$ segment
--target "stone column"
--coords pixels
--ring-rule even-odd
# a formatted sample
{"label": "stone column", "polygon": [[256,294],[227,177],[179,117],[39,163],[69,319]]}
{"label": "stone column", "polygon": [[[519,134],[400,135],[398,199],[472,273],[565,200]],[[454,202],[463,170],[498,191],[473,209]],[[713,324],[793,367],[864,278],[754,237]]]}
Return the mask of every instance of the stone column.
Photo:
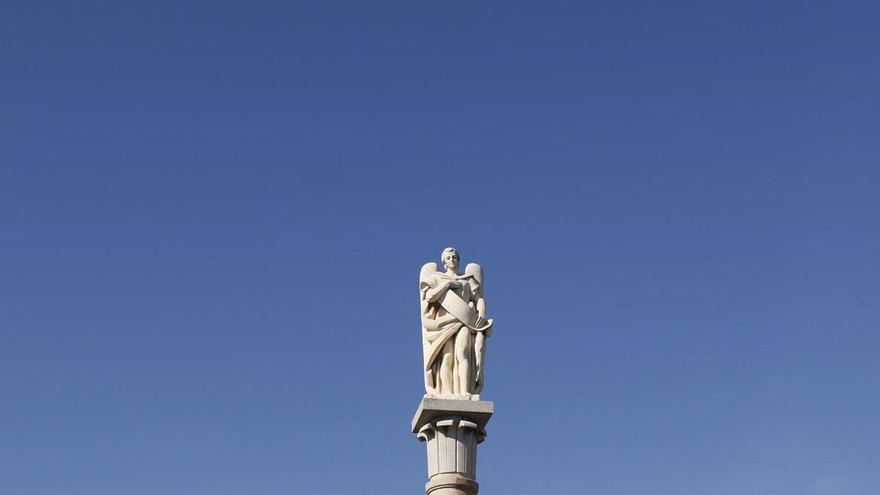
{"label": "stone column", "polygon": [[476,462],[477,444],[482,443],[486,437],[485,427],[494,411],[492,402],[424,397],[412,421],[412,432],[417,434],[418,441],[426,443],[427,449],[428,480],[426,487],[426,495],[476,495],[479,489],[479,485],[476,480]]}

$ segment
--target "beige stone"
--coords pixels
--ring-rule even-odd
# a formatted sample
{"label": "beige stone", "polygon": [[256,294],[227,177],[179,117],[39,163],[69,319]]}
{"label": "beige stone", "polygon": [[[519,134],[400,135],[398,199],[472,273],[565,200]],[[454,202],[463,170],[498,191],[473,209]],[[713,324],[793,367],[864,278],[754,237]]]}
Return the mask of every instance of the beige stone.
{"label": "beige stone", "polygon": [[454,473],[448,473],[431,478],[426,484],[426,495],[476,495],[479,489],[479,485],[476,481],[466,478]]}
{"label": "beige stone", "polygon": [[484,277],[482,268],[474,263],[467,265],[463,274],[459,274],[459,252],[451,247],[442,251],[441,258],[445,271],[439,271],[436,263],[426,263],[421,269],[419,283],[423,346],[424,379],[426,396],[478,400],[484,384],[484,372],[486,340],[491,332],[494,320],[486,318],[486,304],[484,296]]}
{"label": "beige stone", "polygon": [[479,486],[476,480],[477,445],[486,439],[485,427],[494,411],[493,403],[488,401],[442,399],[426,397],[421,402],[412,421],[412,431],[417,434],[417,438],[426,444],[428,475],[429,479],[426,485],[426,493],[430,495],[476,495]]}
{"label": "beige stone", "polygon": [[429,422],[446,417],[457,416],[465,417],[474,422],[481,428],[485,427],[494,412],[494,402],[488,401],[458,400],[443,398],[424,397],[420,402],[411,424],[412,433],[417,433],[422,426]]}

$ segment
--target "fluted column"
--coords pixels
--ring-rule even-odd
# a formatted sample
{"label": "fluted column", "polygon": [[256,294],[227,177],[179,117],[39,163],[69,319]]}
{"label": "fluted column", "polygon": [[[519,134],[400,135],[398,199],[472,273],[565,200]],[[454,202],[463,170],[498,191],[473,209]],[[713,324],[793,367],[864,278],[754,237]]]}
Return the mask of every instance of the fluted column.
{"label": "fluted column", "polygon": [[486,439],[485,426],[493,412],[493,403],[489,401],[477,401],[431,398],[426,397],[422,401],[412,423],[412,429],[418,440],[426,444],[428,480],[426,487],[426,495],[476,495],[479,488],[476,478],[477,445]]}

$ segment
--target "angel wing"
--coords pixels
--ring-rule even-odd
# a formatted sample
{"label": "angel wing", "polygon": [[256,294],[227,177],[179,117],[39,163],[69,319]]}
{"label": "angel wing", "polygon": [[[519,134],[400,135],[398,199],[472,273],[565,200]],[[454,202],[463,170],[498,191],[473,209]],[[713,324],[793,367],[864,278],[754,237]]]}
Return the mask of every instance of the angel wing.
{"label": "angel wing", "polygon": [[428,281],[438,273],[437,263],[433,262],[429,262],[422,266],[419,277],[419,291],[421,295],[422,311],[425,311],[427,303],[423,298],[424,296],[423,291],[432,283]]}
{"label": "angel wing", "polygon": [[419,278],[420,284],[427,281],[427,279],[438,272],[437,262],[430,262],[423,265],[421,269]]}

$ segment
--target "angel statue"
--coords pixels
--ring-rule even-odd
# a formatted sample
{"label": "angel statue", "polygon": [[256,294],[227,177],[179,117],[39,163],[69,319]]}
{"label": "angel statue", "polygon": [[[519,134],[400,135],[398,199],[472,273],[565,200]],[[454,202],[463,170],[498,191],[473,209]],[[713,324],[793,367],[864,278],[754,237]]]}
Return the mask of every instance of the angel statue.
{"label": "angel statue", "polygon": [[436,263],[426,263],[421,269],[419,283],[426,396],[452,396],[463,399],[477,400],[484,383],[484,364],[485,342],[491,331],[493,320],[485,318],[486,306],[483,296],[483,269],[475,263],[468,264],[463,275],[458,273],[459,253],[455,248],[448,247],[440,255],[446,272],[439,271]]}

